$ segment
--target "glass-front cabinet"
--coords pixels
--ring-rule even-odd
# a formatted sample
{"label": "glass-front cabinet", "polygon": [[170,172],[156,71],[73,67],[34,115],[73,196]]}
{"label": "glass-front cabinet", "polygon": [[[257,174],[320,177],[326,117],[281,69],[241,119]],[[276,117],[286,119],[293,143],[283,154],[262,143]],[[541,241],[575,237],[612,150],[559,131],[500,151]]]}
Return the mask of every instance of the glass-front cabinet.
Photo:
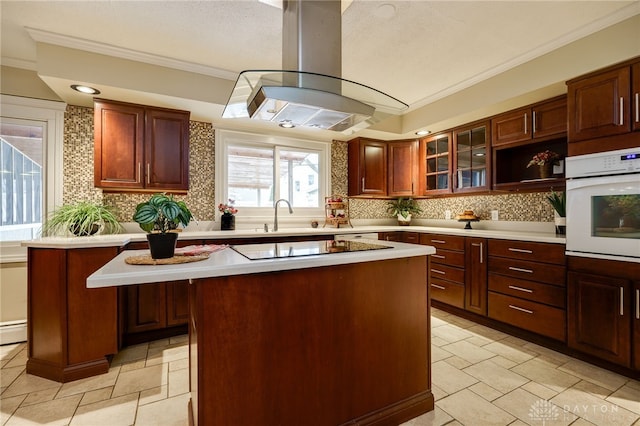
{"label": "glass-front cabinet", "polygon": [[451,193],[451,169],[452,133],[448,132],[433,135],[420,140],[420,148],[421,152],[420,157],[422,162],[421,166],[422,174],[421,172],[422,181],[423,195],[437,194],[442,193]]}
{"label": "glass-front cabinet", "polygon": [[454,169],[453,178],[453,192],[467,192],[488,190],[490,185],[488,179],[490,167],[489,143],[490,139],[489,130],[489,122],[483,121],[466,126],[454,129],[453,134]]}

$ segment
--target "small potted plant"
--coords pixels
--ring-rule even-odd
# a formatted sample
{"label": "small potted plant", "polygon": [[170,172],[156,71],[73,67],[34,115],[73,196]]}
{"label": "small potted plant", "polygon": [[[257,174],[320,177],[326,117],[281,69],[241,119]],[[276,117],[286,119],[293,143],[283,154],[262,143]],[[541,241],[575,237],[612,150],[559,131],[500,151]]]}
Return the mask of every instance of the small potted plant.
{"label": "small potted plant", "polygon": [[422,212],[422,209],[418,206],[417,201],[411,198],[403,198],[402,197],[388,202],[387,212],[397,217],[399,225],[410,225],[412,214],[418,214]]}
{"label": "small potted plant", "polygon": [[97,233],[106,234],[111,234],[118,233],[123,229],[116,217],[113,208],[94,201],[81,201],[71,204],[66,204],[54,210],[50,216],[45,222],[42,228],[42,236],[67,235],[70,233],[76,236],[89,236]]}
{"label": "small potted plant", "polygon": [[546,197],[548,201],[553,208],[556,216],[554,220],[556,228],[556,233],[564,235],[566,230],[566,196],[565,192],[558,193],[552,190]]}
{"label": "small potted plant", "polygon": [[229,198],[227,204],[219,203],[218,210],[222,213],[221,218],[221,230],[235,230],[235,214],[239,211],[234,206],[235,201]]}
{"label": "small potted plant", "polygon": [[552,174],[552,166],[559,164],[558,161],[560,158],[559,154],[549,150],[545,150],[534,155],[527,165],[527,169],[528,168],[535,165],[539,166],[540,178],[543,179],[549,178]]}
{"label": "small potted plant", "polygon": [[133,220],[138,223],[141,228],[146,231],[152,258],[159,259],[170,258],[174,256],[175,248],[178,235],[175,231],[179,224],[186,227],[193,218],[192,214],[184,202],[175,200],[172,195],[160,194],[153,194],[148,201],[138,204],[134,213]]}

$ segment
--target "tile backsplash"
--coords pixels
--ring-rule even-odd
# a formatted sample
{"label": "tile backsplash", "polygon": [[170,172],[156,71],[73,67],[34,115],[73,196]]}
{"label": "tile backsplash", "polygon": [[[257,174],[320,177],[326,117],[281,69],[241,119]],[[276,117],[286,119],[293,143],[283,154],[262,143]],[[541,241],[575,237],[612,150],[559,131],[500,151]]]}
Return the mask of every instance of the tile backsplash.
{"label": "tile backsplash", "polygon": [[[116,207],[119,220],[123,222],[130,222],[136,205],[147,198],[147,194],[123,193],[105,193],[93,186],[93,109],[69,105],[65,115],[63,156],[64,154],[63,197],[64,204],[86,199],[101,200],[106,204]],[[527,193],[439,198],[419,200],[423,213],[415,217],[429,219],[445,219],[445,210],[450,210],[453,216],[467,209],[471,209],[483,219],[490,219],[492,210],[499,210],[499,220],[512,221],[552,222],[554,217],[553,210],[545,200],[546,193]],[[190,121],[190,189],[186,195],[175,197],[186,201],[198,221],[213,221],[216,213],[214,192],[215,186],[214,129],[211,123]],[[331,151],[331,174],[332,194],[347,194],[347,143],[334,140]],[[353,219],[375,219],[388,218],[385,200],[359,199],[350,199],[350,214]]]}

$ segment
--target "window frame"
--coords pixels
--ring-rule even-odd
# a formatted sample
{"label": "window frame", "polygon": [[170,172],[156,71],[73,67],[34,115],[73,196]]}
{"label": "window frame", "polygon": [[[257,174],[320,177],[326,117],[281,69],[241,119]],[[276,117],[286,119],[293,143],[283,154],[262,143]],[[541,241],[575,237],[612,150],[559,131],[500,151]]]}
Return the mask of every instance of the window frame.
{"label": "window frame", "polygon": [[[22,120],[36,122],[45,122],[43,137],[43,180],[42,185],[44,194],[43,199],[42,211],[45,219],[47,214],[58,206],[62,205],[63,195],[63,151],[65,102],[20,97],[0,94],[1,118],[9,120]],[[0,263],[26,262],[27,258],[27,248],[22,246],[20,241],[0,241]]]}
{"label": "window frame", "polygon": [[[228,146],[233,145],[240,145],[258,147],[266,147],[290,150],[311,151],[319,153],[318,193],[318,208],[294,207],[292,215],[288,214],[285,204],[280,204],[281,210],[284,205],[284,209],[279,216],[279,222],[294,225],[307,226],[311,220],[318,220],[324,216],[324,196],[330,192],[331,164],[331,143],[321,141],[272,135],[261,135],[222,129],[215,129],[215,206],[228,201],[228,184],[227,179],[228,161]],[[262,229],[265,223],[271,229],[274,213],[274,207],[240,207],[237,216],[241,218],[242,228],[253,227]],[[215,208],[215,221],[219,222],[221,213]],[[279,188],[279,182],[274,182]]]}

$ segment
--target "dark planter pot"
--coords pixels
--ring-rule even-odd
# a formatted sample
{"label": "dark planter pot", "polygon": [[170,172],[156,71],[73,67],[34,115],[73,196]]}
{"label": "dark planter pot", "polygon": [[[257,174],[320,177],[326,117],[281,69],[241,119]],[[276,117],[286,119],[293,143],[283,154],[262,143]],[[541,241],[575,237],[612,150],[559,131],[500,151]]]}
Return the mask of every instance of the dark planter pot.
{"label": "dark planter pot", "polygon": [[221,217],[221,230],[235,230],[235,216],[231,214],[223,214]]}
{"label": "dark planter pot", "polygon": [[99,231],[100,227],[100,225],[96,223],[93,223],[91,229],[85,231],[85,230],[80,229],[80,226],[73,224],[69,227],[70,232],[77,236],[88,236],[93,235]]}
{"label": "dark planter pot", "polygon": [[170,258],[174,256],[178,234],[174,232],[168,232],[166,233],[151,233],[147,234],[147,237],[152,259],[163,259]]}

